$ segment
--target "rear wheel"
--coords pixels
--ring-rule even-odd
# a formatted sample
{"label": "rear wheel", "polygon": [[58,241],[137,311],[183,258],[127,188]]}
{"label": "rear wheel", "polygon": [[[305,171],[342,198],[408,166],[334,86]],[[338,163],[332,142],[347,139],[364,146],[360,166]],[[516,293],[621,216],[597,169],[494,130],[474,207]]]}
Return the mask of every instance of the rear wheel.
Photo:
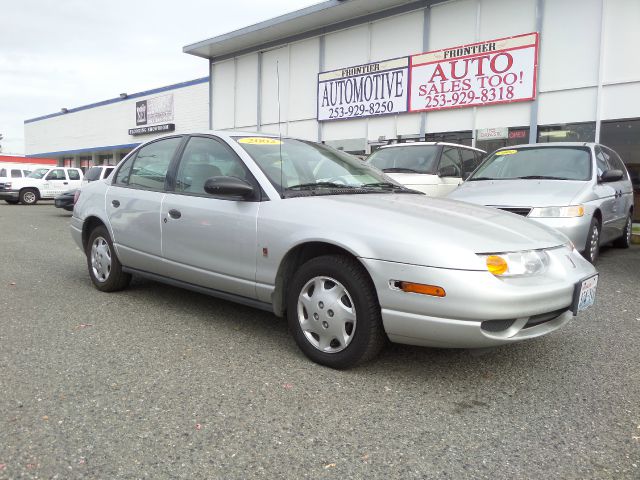
{"label": "rear wheel", "polygon": [[599,220],[594,216],[591,221],[584,252],[583,253],[584,256],[590,263],[595,264],[599,255],[600,245],[600,234],[601,228]]}
{"label": "rear wheel", "polygon": [[616,239],[613,243],[614,246],[620,248],[629,248],[631,244],[632,231],[633,225],[632,213],[630,212],[627,218],[624,230],[623,229],[623,234],[620,238]]}
{"label": "rear wheel", "polygon": [[87,244],[86,251],[88,269],[92,282],[97,289],[106,292],[121,290],[127,287],[131,279],[131,275],[122,271],[122,266],[118,259],[107,229],[103,226],[99,226],[92,231]]}
{"label": "rear wheel", "polygon": [[38,200],[38,192],[34,189],[28,188],[22,190],[19,195],[20,199],[20,203],[24,205],[35,205]]}
{"label": "rear wheel", "polygon": [[313,361],[332,368],[345,369],[375,357],[383,346],[386,340],[382,324],[380,308],[372,282],[363,266],[355,259],[341,255],[327,255],[309,260],[295,274],[289,288],[287,306],[287,316],[290,329],[299,348]]}

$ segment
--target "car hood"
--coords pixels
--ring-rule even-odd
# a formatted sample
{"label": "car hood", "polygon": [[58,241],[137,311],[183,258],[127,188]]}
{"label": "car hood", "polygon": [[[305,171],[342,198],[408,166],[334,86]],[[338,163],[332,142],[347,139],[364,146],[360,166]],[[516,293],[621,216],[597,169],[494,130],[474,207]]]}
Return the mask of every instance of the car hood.
{"label": "car hood", "polygon": [[555,230],[519,216],[499,210],[446,199],[441,199],[414,194],[360,194],[289,198],[281,201],[267,202],[261,206],[259,229],[267,237],[276,238],[288,248],[310,241],[322,241],[336,244],[350,251],[356,256],[409,264],[468,270],[486,270],[485,265],[475,253],[503,252],[556,247],[567,242],[567,238]]}
{"label": "car hood", "polygon": [[469,181],[464,183],[448,195],[449,198],[482,205],[525,207],[569,206],[573,199],[584,189],[588,182],[582,181],[547,180],[519,179],[521,180],[497,180]]}

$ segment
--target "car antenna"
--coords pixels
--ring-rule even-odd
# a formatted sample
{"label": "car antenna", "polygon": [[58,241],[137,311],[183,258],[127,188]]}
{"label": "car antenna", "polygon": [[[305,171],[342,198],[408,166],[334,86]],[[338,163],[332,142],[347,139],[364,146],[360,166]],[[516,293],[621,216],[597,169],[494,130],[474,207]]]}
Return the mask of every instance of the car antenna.
{"label": "car antenna", "polygon": [[279,59],[276,62],[277,88],[278,119],[279,139],[279,146],[280,168],[280,190],[281,198],[284,198],[283,177],[283,168],[282,145],[282,133],[281,114],[280,91],[280,86],[279,63]]}

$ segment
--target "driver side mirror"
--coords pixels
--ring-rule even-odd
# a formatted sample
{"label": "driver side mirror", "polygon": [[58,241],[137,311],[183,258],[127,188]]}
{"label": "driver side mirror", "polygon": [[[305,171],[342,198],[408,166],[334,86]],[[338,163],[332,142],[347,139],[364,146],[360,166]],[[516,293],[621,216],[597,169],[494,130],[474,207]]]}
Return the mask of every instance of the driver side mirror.
{"label": "driver side mirror", "polygon": [[204,186],[204,191],[208,194],[219,197],[226,197],[246,199],[251,197],[255,191],[254,187],[245,181],[236,177],[224,176],[217,176],[215,177],[211,177],[206,180]]}
{"label": "driver side mirror", "polygon": [[616,169],[610,169],[602,173],[599,180],[602,183],[614,182],[622,180],[623,176],[623,171]]}

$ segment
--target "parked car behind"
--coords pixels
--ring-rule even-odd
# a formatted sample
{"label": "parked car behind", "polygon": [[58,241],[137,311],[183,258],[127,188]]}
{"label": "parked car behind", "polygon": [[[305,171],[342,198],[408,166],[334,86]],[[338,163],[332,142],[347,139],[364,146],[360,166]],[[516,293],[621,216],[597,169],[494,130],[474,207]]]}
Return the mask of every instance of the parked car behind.
{"label": "parked car behind", "polygon": [[82,181],[82,186],[90,182],[98,180],[107,178],[114,170],[115,166],[94,166],[89,168],[86,172]]}
{"label": "parked car behind", "polygon": [[74,205],[74,201],[76,197],[77,192],[79,192],[79,189],[73,189],[55,197],[54,200],[54,204],[56,208],[61,208],[68,211],[73,211]]}
{"label": "parked car behind", "polygon": [[455,189],[481,162],[486,152],[467,146],[441,142],[415,142],[394,144],[381,147],[370,155],[366,162],[379,169],[398,182],[412,189],[420,191],[430,196],[440,197],[446,195]]}
{"label": "parked car behind", "polygon": [[624,164],[616,152],[602,145],[591,143],[565,142],[567,143],[529,144],[502,148],[490,155],[462,186],[448,196],[451,198],[494,207],[527,217],[537,222],[557,229],[569,238],[591,263],[595,263],[601,245],[613,241],[616,246],[628,249],[631,240],[634,203],[632,183]]}
{"label": "parked car behind", "polygon": [[130,153],[109,179],[82,187],[71,221],[71,235],[86,254],[88,273],[96,289],[109,292],[125,288],[133,274],[263,309],[287,318],[297,346],[313,361],[336,368],[346,368],[375,356],[388,338],[399,343],[445,347],[484,347],[506,344],[547,334],[567,323],[572,316],[593,303],[597,281],[596,271],[557,231],[502,211],[429,197],[389,181],[378,170],[332,148],[309,141],[256,134],[210,131],[188,135],[173,135],[147,142]]}
{"label": "parked car behind", "polygon": [[[17,164],[2,164],[0,167],[0,190],[4,190],[7,182],[10,186],[13,179],[20,179],[26,177],[31,173],[31,169],[23,165]],[[11,204],[17,204],[19,200],[8,198],[4,202]]]}
{"label": "parked car behind", "polygon": [[26,178],[15,179],[0,186],[0,198],[10,203],[17,203],[18,201],[24,205],[34,205],[41,199],[52,199],[56,196],[69,190],[80,187],[83,176],[82,171],[78,168],[52,167],[43,167],[34,169]]}

